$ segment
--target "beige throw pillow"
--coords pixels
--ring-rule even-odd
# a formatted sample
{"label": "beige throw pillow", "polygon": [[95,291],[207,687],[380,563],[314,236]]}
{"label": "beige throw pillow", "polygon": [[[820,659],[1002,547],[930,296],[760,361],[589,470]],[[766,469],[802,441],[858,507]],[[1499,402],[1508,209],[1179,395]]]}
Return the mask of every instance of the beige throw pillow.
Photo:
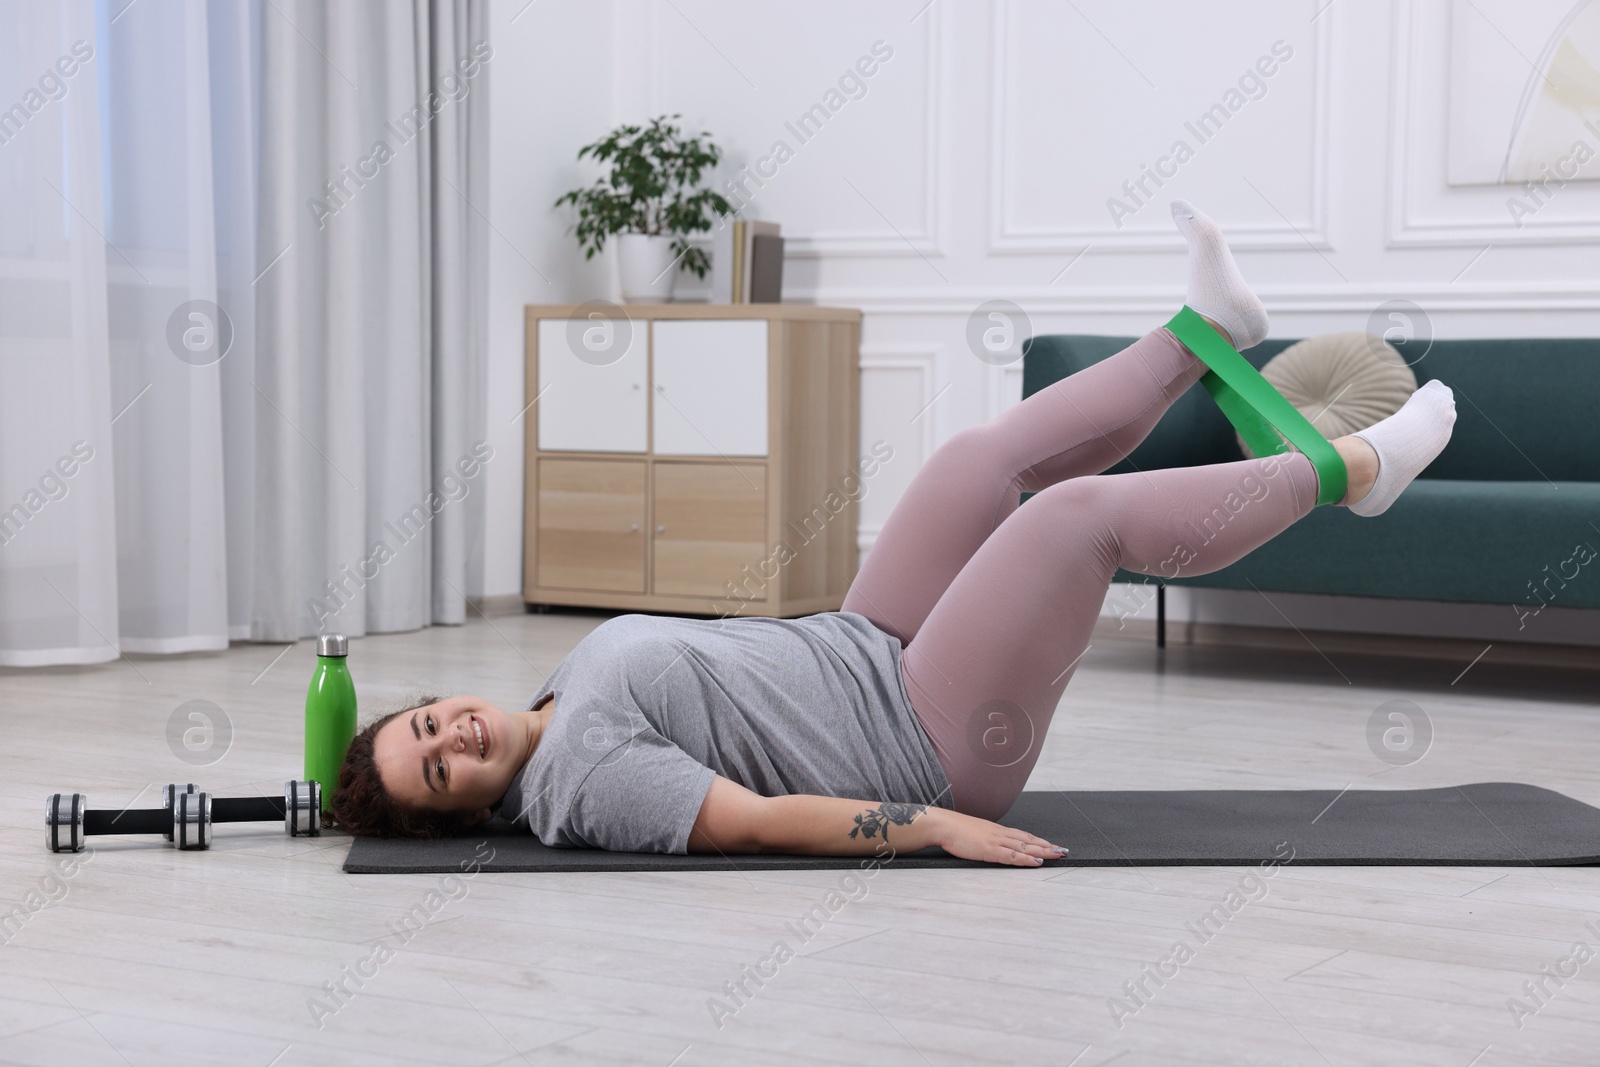
{"label": "beige throw pillow", "polygon": [[[1397,411],[1417,388],[1415,376],[1395,347],[1380,339],[1358,331],[1310,337],[1287,348],[1262,366],[1261,373],[1328,440],[1368,427]],[[1254,455],[1241,437],[1237,441],[1246,458]]]}

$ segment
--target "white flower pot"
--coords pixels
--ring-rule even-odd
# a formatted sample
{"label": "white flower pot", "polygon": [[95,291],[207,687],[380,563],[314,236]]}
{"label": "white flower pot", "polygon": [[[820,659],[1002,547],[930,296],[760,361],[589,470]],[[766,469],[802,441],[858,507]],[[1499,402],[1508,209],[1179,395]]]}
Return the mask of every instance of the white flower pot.
{"label": "white flower pot", "polygon": [[671,236],[624,233],[616,236],[622,299],[629,303],[663,303],[671,301],[680,265],[675,260]]}

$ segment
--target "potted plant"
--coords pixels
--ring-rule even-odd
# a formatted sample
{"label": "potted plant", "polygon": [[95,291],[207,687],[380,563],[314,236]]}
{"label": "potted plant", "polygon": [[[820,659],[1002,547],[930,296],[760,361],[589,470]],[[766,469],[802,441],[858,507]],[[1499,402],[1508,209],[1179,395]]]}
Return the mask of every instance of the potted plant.
{"label": "potted plant", "polygon": [[719,163],[722,153],[705,132],[685,138],[677,125],[665,120],[681,118],[680,113],[653,118],[647,127],[623,124],[603,138],[578,150],[578,159],[590,158],[609,165],[609,172],[588,188],[576,189],[557,199],[555,206],[569,203],[579,209],[575,232],[587,260],[603,250],[607,237],[617,237],[622,298],[629,302],[670,301],[679,269],[688,269],[703,279],[710,262],[704,249],[690,245],[686,235],[713,227],[710,212],[729,213],[731,204],[716,192],[698,187],[703,172]]}

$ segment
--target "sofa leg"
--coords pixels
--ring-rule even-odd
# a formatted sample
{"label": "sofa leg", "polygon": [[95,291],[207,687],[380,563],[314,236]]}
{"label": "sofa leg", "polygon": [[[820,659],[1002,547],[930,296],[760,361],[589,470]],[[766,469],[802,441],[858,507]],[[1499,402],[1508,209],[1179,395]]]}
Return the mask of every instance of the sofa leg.
{"label": "sofa leg", "polygon": [[1165,583],[1158,583],[1156,609],[1156,644],[1158,649],[1164,649],[1166,645],[1166,608]]}

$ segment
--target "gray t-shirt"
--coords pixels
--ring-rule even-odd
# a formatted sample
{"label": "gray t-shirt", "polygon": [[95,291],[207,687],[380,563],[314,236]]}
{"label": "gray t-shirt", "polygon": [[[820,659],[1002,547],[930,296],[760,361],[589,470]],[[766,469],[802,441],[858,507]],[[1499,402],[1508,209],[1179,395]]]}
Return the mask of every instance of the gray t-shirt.
{"label": "gray t-shirt", "polygon": [[606,621],[575,645],[524,709],[533,710],[552,692],[557,706],[539,744],[497,808],[497,816],[527,828],[548,846],[686,854],[688,837],[715,775],[720,774],[764,796],[806,794],[951,807],[949,783],[911,706],[900,675],[901,643],[856,612],[826,612],[798,619],[747,617],[705,620],[628,613]]}

